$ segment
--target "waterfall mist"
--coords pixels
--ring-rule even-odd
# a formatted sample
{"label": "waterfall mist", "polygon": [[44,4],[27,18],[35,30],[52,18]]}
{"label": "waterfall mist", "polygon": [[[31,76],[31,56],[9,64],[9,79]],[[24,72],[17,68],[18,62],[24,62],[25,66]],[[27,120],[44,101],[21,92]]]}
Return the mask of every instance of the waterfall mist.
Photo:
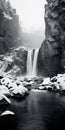
{"label": "waterfall mist", "polygon": [[45,24],[44,15],[45,9],[44,7],[46,3],[46,0],[9,0],[13,8],[14,7],[15,7],[18,15],[19,15],[19,17],[20,25],[22,29],[21,33],[22,41],[23,46],[24,46],[28,48],[36,48],[40,47],[42,42],[45,38]]}

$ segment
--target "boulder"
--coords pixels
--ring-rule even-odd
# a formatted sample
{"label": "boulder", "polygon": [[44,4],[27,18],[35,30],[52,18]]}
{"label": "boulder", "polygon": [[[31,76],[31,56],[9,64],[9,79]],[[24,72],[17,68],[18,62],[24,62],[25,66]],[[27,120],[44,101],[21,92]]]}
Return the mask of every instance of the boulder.
{"label": "boulder", "polygon": [[10,95],[8,88],[4,85],[0,85],[0,93],[5,95],[8,96]]}
{"label": "boulder", "polygon": [[9,110],[7,110],[3,112],[0,116],[12,115],[16,114],[15,113]]}
{"label": "boulder", "polygon": [[11,104],[11,101],[2,93],[0,93],[0,106],[4,105]]}

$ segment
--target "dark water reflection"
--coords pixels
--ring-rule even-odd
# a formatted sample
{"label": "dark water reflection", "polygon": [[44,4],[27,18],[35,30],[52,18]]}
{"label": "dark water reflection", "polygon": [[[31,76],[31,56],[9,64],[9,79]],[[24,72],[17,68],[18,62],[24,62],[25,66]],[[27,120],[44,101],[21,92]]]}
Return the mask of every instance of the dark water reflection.
{"label": "dark water reflection", "polygon": [[[65,96],[61,95],[57,93],[41,92],[31,92],[29,96],[24,100],[22,101],[18,101],[12,100],[12,105],[8,107],[8,109],[13,111],[14,113],[15,111],[15,117],[9,117],[4,120],[9,121],[6,123],[9,123],[9,128],[8,130],[36,130],[59,130],[57,129],[65,130]],[[1,119],[2,123],[4,123],[3,119],[2,121]]]}

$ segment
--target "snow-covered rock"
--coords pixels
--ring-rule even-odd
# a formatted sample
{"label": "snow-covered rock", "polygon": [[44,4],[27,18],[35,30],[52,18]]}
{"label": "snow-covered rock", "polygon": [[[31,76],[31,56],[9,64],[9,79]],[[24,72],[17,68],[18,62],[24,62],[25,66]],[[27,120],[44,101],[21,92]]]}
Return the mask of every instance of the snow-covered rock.
{"label": "snow-covered rock", "polygon": [[50,78],[44,78],[43,82],[39,85],[42,86],[49,85],[50,83]]}
{"label": "snow-covered rock", "polygon": [[8,88],[13,88],[11,89],[17,88],[17,84],[15,82],[11,82],[8,84]]}
{"label": "snow-covered rock", "polygon": [[18,88],[18,92],[23,95],[28,92],[28,89],[21,85],[19,85]]}
{"label": "snow-covered rock", "polygon": [[17,95],[24,96],[26,92],[27,94],[28,90],[28,89],[23,86],[21,82],[21,84],[17,86],[16,82],[10,82],[8,86],[9,92],[10,90],[10,95],[12,96]]}
{"label": "snow-covered rock", "polygon": [[3,112],[0,116],[9,115],[14,115],[15,113],[9,110],[7,110]]}
{"label": "snow-covered rock", "polygon": [[[1,102],[4,103],[4,101],[6,101],[6,103],[11,104],[11,101],[9,100],[9,98],[6,97],[4,94],[0,93],[0,104]],[[2,101],[3,101],[3,102]]]}
{"label": "snow-covered rock", "polygon": [[4,85],[0,85],[0,93],[7,95],[10,95],[8,88]]}
{"label": "snow-covered rock", "polygon": [[29,81],[31,82],[24,81],[23,84],[25,86],[29,86],[33,85],[33,81]]}
{"label": "snow-covered rock", "polygon": [[5,77],[1,79],[1,83],[2,85],[6,85],[11,82],[12,82],[12,79],[8,78],[9,77]]}

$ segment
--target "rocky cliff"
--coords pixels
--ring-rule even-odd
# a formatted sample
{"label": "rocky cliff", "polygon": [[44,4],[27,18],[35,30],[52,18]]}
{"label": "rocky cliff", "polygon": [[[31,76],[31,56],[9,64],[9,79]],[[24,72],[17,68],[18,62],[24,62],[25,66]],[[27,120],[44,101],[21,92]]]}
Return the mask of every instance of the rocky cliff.
{"label": "rocky cliff", "polygon": [[21,29],[20,31],[19,17],[16,13],[16,10],[12,8],[8,0],[6,3],[6,0],[0,0],[0,75],[9,75],[16,76],[22,74],[24,74],[26,70],[26,58],[27,54],[24,48],[20,47],[19,49],[19,47],[21,44],[21,38],[20,33]]}
{"label": "rocky cliff", "polygon": [[4,54],[4,53],[13,49],[13,48],[18,46],[20,39],[20,38],[19,31],[20,33],[19,19],[18,15],[16,14],[16,10],[11,7],[9,1],[7,3],[6,0],[0,0],[0,54]]}
{"label": "rocky cliff", "polygon": [[22,47],[18,47],[18,48],[11,52],[12,53],[7,53],[4,55],[0,55],[0,76],[7,76],[5,75],[9,76],[9,75],[15,78],[17,76],[21,75],[21,76],[26,74],[27,68],[27,58],[28,50],[26,48]]}
{"label": "rocky cliff", "polygon": [[47,0],[47,5],[45,5],[45,21],[46,27],[45,32],[46,38],[45,36],[45,41],[43,41],[43,42],[40,49],[38,59],[38,72],[39,74],[43,74],[45,76],[51,76],[56,75],[56,74],[61,72],[62,71],[63,71],[65,64],[65,1],[63,0]]}

